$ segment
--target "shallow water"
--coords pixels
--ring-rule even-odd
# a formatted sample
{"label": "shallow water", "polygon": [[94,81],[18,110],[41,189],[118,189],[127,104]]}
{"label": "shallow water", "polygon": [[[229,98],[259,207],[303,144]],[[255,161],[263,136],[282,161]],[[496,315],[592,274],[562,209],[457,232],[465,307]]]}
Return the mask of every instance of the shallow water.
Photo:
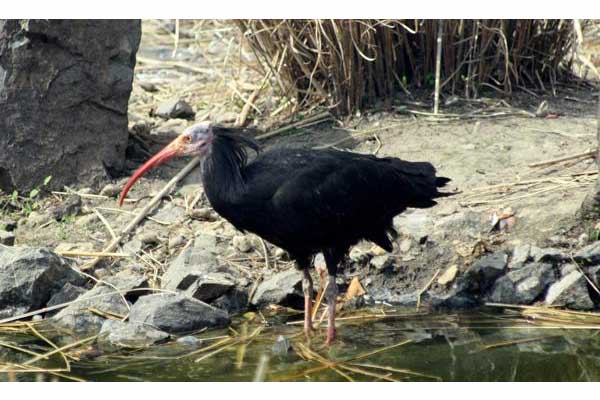
{"label": "shallow water", "polygon": [[[105,352],[98,356],[71,362],[71,372],[66,375],[93,381],[253,381],[259,369],[263,371],[262,379],[270,381],[367,381],[390,380],[415,381],[600,381],[600,331],[593,329],[555,329],[551,327],[531,327],[529,321],[512,313],[486,309],[457,314],[444,313],[415,315],[414,310],[385,309],[388,318],[373,318],[374,311],[369,311],[370,319],[364,319],[355,313],[350,316],[357,319],[340,320],[337,343],[329,348],[323,346],[324,330],[320,329],[310,342],[301,334],[301,325],[291,325],[284,323],[299,319],[301,315],[268,314],[265,321],[257,316],[249,321],[242,318],[233,325],[233,330],[208,331],[195,336],[204,340],[200,347],[172,342],[137,351]],[[277,355],[271,350],[278,335],[288,336],[294,349],[286,355]],[[42,342],[29,338],[0,335],[0,342],[28,343],[28,348],[40,352]],[[11,379],[23,380],[44,379],[63,379],[47,375],[20,373]],[[23,362],[10,359],[14,354],[5,348],[0,351],[0,361]],[[42,365],[58,367],[62,361],[60,357],[56,357]],[[233,337],[225,346],[216,344],[219,336]],[[338,362],[331,369],[322,365],[325,360]],[[307,347],[315,352],[305,360]],[[253,339],[239,340],[257,332]],[[0,380],[7,380],[6,374],[0,374]],[[29,359],[30,355],[21,355],[21,359]]]}

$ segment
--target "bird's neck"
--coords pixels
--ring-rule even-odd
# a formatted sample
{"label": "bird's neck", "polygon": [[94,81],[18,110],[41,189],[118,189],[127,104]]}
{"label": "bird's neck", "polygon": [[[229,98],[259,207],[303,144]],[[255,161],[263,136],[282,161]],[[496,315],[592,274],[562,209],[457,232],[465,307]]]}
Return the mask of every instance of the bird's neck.
{"label": "bird's neck", "polygon": [[245,191],[245,185],[242,171],[245,161],[240,156],[239,149],[236,144],[227,139],[216,136],[203,163],[203,183],[205,192],[212,206],[219,212],[218,208],[224,204],[229,204],[234,203],[239,196]]}

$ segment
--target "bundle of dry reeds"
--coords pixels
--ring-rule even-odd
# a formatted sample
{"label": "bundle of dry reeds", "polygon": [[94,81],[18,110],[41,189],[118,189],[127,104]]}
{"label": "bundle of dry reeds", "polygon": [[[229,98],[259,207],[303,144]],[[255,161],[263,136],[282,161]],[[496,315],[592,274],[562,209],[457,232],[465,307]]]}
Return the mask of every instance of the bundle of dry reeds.
{"label": "bundle of dry reeds", "polygon": [[[274,20],[241,20],[237,22],[262,65],[273,74],[282,92],[298,101],[301,106],[323,102],[343,115],[381,102],[388,106],[396,94],[420,88],[433,89],[436,81],[436,62],[440,62],[439,86],[442,92],[462,95],[468,98],[477,97],[485,87],[507,94],[518,88],[547,90],[569,75],[575,32],[572,20]],[[437,38],[441,38],[441,52],[438,58]]]}

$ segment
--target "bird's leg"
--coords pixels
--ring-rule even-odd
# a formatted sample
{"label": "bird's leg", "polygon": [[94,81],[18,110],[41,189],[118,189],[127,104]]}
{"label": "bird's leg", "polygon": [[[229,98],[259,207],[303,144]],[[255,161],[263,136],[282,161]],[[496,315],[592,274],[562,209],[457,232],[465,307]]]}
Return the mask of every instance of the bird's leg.
{"label": "bird's leg", "polygon": [[313,284],[312,278],[310,275],[308,267],[304,267],[303,272],[302,286],[303,290],[305,303],[304,308],[305,317],[304,315],[304,330],[307,335],[313,331],[312,318],[312,306]]}
{"label": "bird's leg", "polygon": [[327,333],[326,344],[329,345],[334,341],[336,334],[335,322],[336,304],[337,299],[338,291],[337,285],[335,281],[336,276],[333,274],[328,274],[328,281],[325,294],[327,300],[328,314],[328,320]]}

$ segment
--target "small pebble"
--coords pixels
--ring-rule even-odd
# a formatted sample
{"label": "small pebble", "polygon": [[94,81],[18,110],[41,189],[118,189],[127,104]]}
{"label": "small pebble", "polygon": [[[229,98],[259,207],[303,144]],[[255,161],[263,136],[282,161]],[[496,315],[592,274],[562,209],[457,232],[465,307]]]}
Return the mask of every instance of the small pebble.
{"label": "small pebble", "polygon": [[245,236],[237,235],[239,236],[234,236],[232,240],[232,244],[235,249],[243,253],[247,253],[253,249],[253,246],[249,238]]}
{"label": "small pebble", "polygon": [[399,248],[402,253],[406,253],[410,250],[412,243],[412,242],[410,238],[408,238],[401,241]]}
{"label": "small pebble", "polygon": [[200,347],[202,344],[202,340],[194,336],[187,335],[189,336],[184,336],[177,339],[176,342],[183,345],[188,346]]}
{"label": "small pebble", "polygon": [[272,352],[277,355],[286,355],[290,352],[292,348],[291,343],[289,339],[281,335],[279,335],[276,340],[272,347]]}
{"label": "small pebble", "polygon": [[169,239],[168,246],[169,250],[172,250],[185,244],[186,240],[186,236],[179,234]]}
{"label": "small pebble", "polygon": [[110,183],[106,185],[105,185],[100,192],[100,195],[111,197],[116,197],[121,191],[121,186],[120,186],[116,184]]}
{"label": "small pebble", "polygon": [[158,236],[156,232],[146,232],[141,235],[140,239],[142,243],[142,244],[151,245],[155,245],[160,243]]}
{"label": "small pebble", "polygon": [[0,244],[7,246],[14,246],[15,242],[15,235],[11,232],[4,231],[0,230]]}
{"label": "small pebble", "polygon": [[144,90],[144,91],[154,93],[152,92],[157,92],[158,90],[157,86],[154,83],[146,81],[143,81],[139,82],[140,87]]}
{"label": "small pebble", "polygon": [[43,317],[39,314],[37,314],[32,317],[32,321],[39,321],[43,320]]}

